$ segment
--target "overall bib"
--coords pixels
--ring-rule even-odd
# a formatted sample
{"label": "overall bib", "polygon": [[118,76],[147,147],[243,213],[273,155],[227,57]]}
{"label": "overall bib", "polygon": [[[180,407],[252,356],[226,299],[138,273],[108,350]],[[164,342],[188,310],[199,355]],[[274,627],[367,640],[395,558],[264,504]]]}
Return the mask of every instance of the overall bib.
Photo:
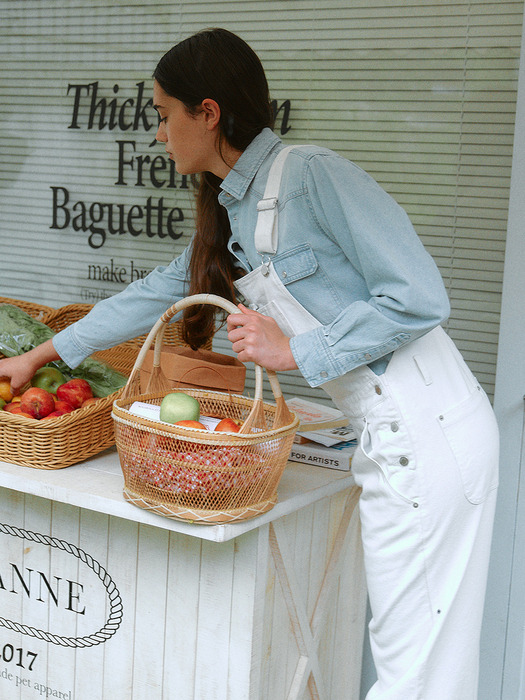
{"label": "overall bib", "polygon": [[[321,386],[349,419],[360,441],[352,462],[352,472],[362,491],[359,503],[367,583],[372,616],[369,628],[371,647],[378,677],[366,700],[477,700],[480,634],[498,480],[499,438],[497,424],[488,399],[443,328],[438,327],[394,352],[384,374],[378,376],[365,365]],[[271,170],[263,201],[258,204],[259,216],[255,239],[264,264],[235,283],[252,308],[273,317],[289,337],[321,324],[293,298],[274,272],[270,256],[277,251],[277,198],[280,174],[289,147],[280,152]]]}

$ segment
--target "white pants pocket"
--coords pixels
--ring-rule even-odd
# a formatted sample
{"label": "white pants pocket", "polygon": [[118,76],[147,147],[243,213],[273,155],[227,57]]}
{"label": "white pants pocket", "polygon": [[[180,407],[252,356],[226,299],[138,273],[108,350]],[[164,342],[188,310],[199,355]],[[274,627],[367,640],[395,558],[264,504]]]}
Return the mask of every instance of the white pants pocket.
{"label": "white pants pocket", "polygon": [[499,433],[496,419],[487,397],[482,389],[477,387],[471,395],[458,404],[438,416],[438,420],[458,466],[466,497],[471,504],[480,504],[485,500],[490,492],[498,486]]}
{"label": "white pants pocket", "polygon": [[[415,460],[408,437],[402,429],[398,429],[395,415],[391,413],[388,420],[377,420],[372,410],[364,421],[364,427],[360,436],[359,445],[352,459],[352,468],[358,482],[358,477],[375,472],[381,475],[382,487],[378,484],[372,486],[374,479],[368,481],[368,485],[362,484],[363,491],[371,489],[378,495],[385,487],[388,494],[403,503],[412,505],[413,499],[417,496],[416,489],[414,464]],[[396,433],[390,428],[394,424]]]}

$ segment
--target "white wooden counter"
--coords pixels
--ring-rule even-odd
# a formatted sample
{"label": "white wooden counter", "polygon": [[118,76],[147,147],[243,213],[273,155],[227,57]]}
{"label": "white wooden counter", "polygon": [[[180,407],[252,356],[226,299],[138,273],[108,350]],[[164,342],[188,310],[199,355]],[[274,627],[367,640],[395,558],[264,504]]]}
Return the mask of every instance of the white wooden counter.
{"label": "white wooden counter", "polygon": [[289,463],[280,484],[278,504],[266,514],[238,524],[195,525],[154,515],[123,501],[123,480],[116,451],[110,450],[87,462],[57,471],[38,470],[0,462],[0,699],[61,698],[65,700],[184,700],[351,700],[358,699],[366,599],[356,503],[359,494],[349,473]]}

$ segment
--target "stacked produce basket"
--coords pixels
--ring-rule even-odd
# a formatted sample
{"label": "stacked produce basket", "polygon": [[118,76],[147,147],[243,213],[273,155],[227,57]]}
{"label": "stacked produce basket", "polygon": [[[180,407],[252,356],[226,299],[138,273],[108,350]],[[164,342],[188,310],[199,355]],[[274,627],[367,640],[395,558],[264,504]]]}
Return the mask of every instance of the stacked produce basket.
{"label": "stacked produce basket", "polygon": [[[111,415],[113,401],[121,394],[121,388],[90,405],[52,420],[33,420],[13,415],[5,411],[0,411],[0,460],[40,469],[59,469],[82,461],[99,453],[115,444],[113,422]],[[40,304],[14,299],[0,297],[0,304],[8,304],[16,307],[57,332],[83,317],[93,307],[89,304],[73,304],[56,309]],[[125,342],[108,350],[92,354],[92,358],[107,364],[109,368],[123,374],[120,386],[124,386],[144,341],[145,336]],[[164,341],[176,345],[183,345],[180,322],[173,322],[167,330]]]}

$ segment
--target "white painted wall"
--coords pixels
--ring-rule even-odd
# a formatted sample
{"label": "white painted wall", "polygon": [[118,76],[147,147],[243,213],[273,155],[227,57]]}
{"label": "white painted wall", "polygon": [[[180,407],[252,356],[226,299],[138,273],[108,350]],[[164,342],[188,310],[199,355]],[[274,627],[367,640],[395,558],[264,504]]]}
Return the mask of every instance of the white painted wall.
{"label": "white painted wall", "polygon": [[[525,484],[520,473],[525,464],[525,193],[525,27],[524,23],[522,41],[509,212],[495,397],[494,404],[501,431],[500,486],[482,640],[479,700],[525,700]],[[361,700],[376,677],[368,645],[365,639]]]}
{"label": "white painted wall", "polygon": [[524,34],[522,41],[509,213],[495,398],[495,408],[500,426],[501,435],[500,488],[483,636],[480,700],[523,700],[525,696],[525,494],[520,471],[524,463],[525,327],[525,78]]}

